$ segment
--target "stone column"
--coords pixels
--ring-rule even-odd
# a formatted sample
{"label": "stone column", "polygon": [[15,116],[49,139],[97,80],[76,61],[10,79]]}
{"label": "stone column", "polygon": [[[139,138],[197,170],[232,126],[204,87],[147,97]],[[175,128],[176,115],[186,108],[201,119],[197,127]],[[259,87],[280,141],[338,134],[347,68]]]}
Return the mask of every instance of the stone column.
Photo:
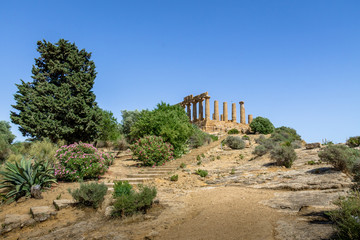
{"label": "stone column", "polygon": [[220,115],[220,120],[223,121],[224,117],[223,119],[223,114]]}
{"label": "stone column", "polygon": [[240,123],[245,124],[246,124],[245,113],[244,102],[242,101],[239,102],[240,106]]}
{"label": "stone column", "polygon": [[198,119],[201,120],[203,120],[203,99],[200,99],[199,102],[199,115]]}
{"label": "stone column", "polygon": [[228,115],[227,102],[223,102],[223,121],[227,122],[228,120]]}
{"label": "stone column", "polygon": [[210,120],[210,100],[209,102],[210,97],[208,96],[206,96],[205,99],[205,118],[206,120]]}
{"label": "stone column", "polygon": [[192,104],[193,104],[193,121],[196,121],[197,119],[197,101],[194,100]]}
{"label": "stone column", "polygon": [[236,122],[236,103],[232,103],[232,122]]}
{"label": "stone column", "polygon": [[190,122],[191,120],[191,105],[189,102],[187,105],[186,103],[187,109],[187,117],[188,115]]}
{"label": "stone column", "polygon": [[251,123],[253,120],[253,116],[254,115],[250,114],[248,116],[248,124],[252,124]]}
{"label": "stone column", "polygon": [[219,104],[217,100],[215,100],[214,103],[214,120],[219,121]]}
{"label": "stone column", "polygon": [[213,112],[212,116],[212,120],[215,120],[215,114]]}

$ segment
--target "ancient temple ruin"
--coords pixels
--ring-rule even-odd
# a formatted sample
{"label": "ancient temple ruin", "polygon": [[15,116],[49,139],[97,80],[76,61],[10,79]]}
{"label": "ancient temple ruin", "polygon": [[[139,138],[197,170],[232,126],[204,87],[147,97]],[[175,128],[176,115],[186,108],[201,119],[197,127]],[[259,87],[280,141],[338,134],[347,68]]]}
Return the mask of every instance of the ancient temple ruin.
{"label": "ancient temple ruin", "polygon": [[[236,103],[232,103],[232,110],[231,119],[228,119],[228,113],[227,102],[223,102],[223,113],[219,115],[219,103],[216,99],[214,102],[214,111],[212,115],[210,113],[210,97],[207,92],[195,96],[191,95],[184,97],[184,100],[180,104],[186,111],[190,121],[191,122],[196,125],[204,131],[209,132],[226,132],[233,128],[238,129],[240,132],[245,133],[249,131],[250,129],[249,125],[253,119],[252,114],[248,115],[248,124],[246,120],[244,102],[242,101],[239,102],[240,106],[240,122],[237,122]],[[204,115],[204,99],[205,101],[205,118]]]}

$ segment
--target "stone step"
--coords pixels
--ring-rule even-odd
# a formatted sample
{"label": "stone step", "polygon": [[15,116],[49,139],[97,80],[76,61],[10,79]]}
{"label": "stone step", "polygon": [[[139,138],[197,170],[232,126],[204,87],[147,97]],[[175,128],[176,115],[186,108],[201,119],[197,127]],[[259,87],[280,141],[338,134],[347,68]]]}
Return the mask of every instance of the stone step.
{"label": "stone step", "polygon": [[147,170],[145,171],[141,171],[137,173],[140,174],[153,174],[168,175],[166,174],[170,173],[174,171],[170,171],[166,170],[165,171],[161,170],[157,170],[149,171],[151,170]]}
{"label": "stone step", "polygon": [[126,176],[129,178],[153,178],[165,176],[163,174],[159,174],[147,173],[140,173],[138,174],[127,174]]}
{"label": "stone step", "polygon": [[[115,179],[112,181],[127,181],[131,184],[137,184],[146,182],[151,181],[149,182],[153,181],[153,178],[123,178],[121,179]],[[113,186],[115,184],[112,182],[104,182],[105,185],[109,186]]]}

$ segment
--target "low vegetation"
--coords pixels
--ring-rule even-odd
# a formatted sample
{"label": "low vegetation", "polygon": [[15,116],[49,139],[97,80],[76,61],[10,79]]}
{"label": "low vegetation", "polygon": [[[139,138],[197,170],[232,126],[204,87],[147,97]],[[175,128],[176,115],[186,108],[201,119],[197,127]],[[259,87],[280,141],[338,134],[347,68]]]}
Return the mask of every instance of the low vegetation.
{"label": "low vegetation", "polygon": [[80,183],[80,188],[73,190],[73,192],[70,188],[69,191],[73,198],[82,205],[87,206],[94,207],[92,208],[97,209],[101,204],[102,203],[107,192],[107,187],[104,183],[98,184],[100,183],[82,183],[81,185]]}
{"label": "low vegetation", "polygon": [[176,174],[177,175],[173,175],[170,177],[170,181],[178,181],[178,175]]}
{"label": "low vegetation", "polygon": [[232,128],[234,129],[231,129],[226,133],[231,134],[239,134],[240,133],[238,129]]}
{"label": "low vegetation", "polygon": [[200,169],[199,169],[197,170],[196,170],[195,174],[199,175],[201,177],[206,177],[208,175],[208,171]]}
{"label": "low vegetation", "polygon": [[146,213],[149,208],[151,208],[153,201],[157,194],[156,188],[147,186],[139,185],[139,191],[131,191],[127,194],[123,194],[115,198],[114,207],[112,214],[112,216],[120,216],[118,217],[130,216],[138,212],[142,213]]}
{"label": "low vegetation", "polygon": [[10,202],[24,196],[27,197],[31,196],[31,187],[38,185],[42,188],[46,187],[50,187],[52,183],[56,183],[56,179],[54,175],[54,169],[49,166],[51,165],[47,162],[41,161],[34,163],[31,162],[31,160],[23,158],[20,162],[10,163],[12,162],[6,162],[5,165],[4,170],[0,172],[2,176],[0,183],[0,188],[5,190],[3,196],[7,202]]}
{"label": "low vegetation", "polygon": [[333,165],[335,169],[356,175],[360,175],[360,151],[349,147],[345,145],[340,145],[330,144],[332,145],[328,145],[318,153],[319,157],[321,161],[327,162]]}
{"label": "low vegetation", "polygon": [[357,147],[359,147],[360,145],[360,136],[354,136],[356,137],[351,137],[346,141],[346,145],[347,145],[352,148]]}
{"label": "low vegetation", "polygon": [[133,189],[132,185],[127,181],[114,181],[114,187],[113,185],[114,190],[113,195],[114,198],[119,197],[123,195],[128,195],[132,193]]}
{"label": "low vegetation", "polygon": [[336,234],[337,234],[338,239],[348,239],[355,240],[360,239],[360,192],[354,190],[350,195],[335,202],[335,203],[339,208],[336,210],[327,213],[332,221],[334,222],[335,229],[337,230]]}
{"label": "low vegetation", "polygon": [[286,146],[276,146],[271,152],[271,159],[275,160],[277,165],[280,166],[285,166],[286,168],[290,168],[297,157],[297,156],[293,147],[284,145]]}
{"label": "low vegetation", "polygon": [[104,153],[100,151],[91,144],[81,143],[74,143],[74,144],[62,146],[60,149],[58,149],[55,155],[56,159],[55,168],[55,175],[57,179],[65,181],[77,181],[86,179],[97,178],[105,173],[113,161],[113,157],[107,153]]}
{"label": "low vegetation", "polygon": [[224,140],[224,144],[225,144],[232,149],[244,149],[246,145],[244,141],[244,140],[241,139],[241,137],[235,136],[229,136]]}
{"label": "low vegetation", "polygon": [[137,158],[146,166],[164,165],[167,161],[171,161],[173,158],[173,146],[170,144],[165,142],[162,137],[152,136],[147,136],[138,140],[130,147],[133,152],[133,156]]}

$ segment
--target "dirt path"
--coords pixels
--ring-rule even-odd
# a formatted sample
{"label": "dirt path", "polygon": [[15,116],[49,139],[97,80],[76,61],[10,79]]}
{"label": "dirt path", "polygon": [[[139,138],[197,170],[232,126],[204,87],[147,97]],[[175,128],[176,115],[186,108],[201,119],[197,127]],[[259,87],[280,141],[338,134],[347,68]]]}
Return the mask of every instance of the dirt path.
{"label": "dirt path", "polygon": [[[331,201],[339,196],[345,194],[351,183],[347,176],[332,169],[329,165],[320,162],[309,166],[308,161],[318,161],[317,150],[297,149],[298,158],[291,170],[274,166],[268,155],[253,159],[254,139],[258,136],[251,136],[252,146],[241,150],[233,150],[220,147],[220,140],[192,151],[181,158],[167,164],[168,166],[175,167],[179,180],[175,182],[170,181],[168,176],[157,178],[152,184],[157,187],[159,204],[155,204],[146,215],[138,215],[122,219],[109,219],[104,216],[104,206],[97,211],[89,209],[70,208],[61,210],[55,218],[35,225],[11,232],[3,236],[6,239],[37,239],[41,240],[84,239],[101,239],[136,240],[151,239],[155,240],[180,239],[247,239],[292,239],[328,239],[333,230],[323,217],[322,210],[332,208]],[[21,203],[14,203],[0,208],[0,221],[4,220],[6,213],[26,213],[32,205],[49,205],[56,197],[68,198],[67,188],[79,187],[77,182],[70,184],[62,184],[44,194],[44,199],[40,200],[31,199]],[[104,178],[109,181],[139,171],[136,161],[126,154],[117,159],[112,169]],[[207,170],[209,174],[205,179],[193,173],[199,168]],[[185,169],[178,168],[182,162],[186,164]],[[203,155],[200,161],[196,158]]]}
{"label": "dirt path", "polygon": [[273,194],[271,191],[256,190],[237,187],[221,187],[219,188],[208,188],[195,191],[191,193],[186,197],[185,202],[187,206],[182,222],[166,230],[160,232],[159,239],[163,240],[172,239],[184,239],[193,240],[226,239],[260,239],[265,240],[270,239],[274,239],[275,222],[284,216],[278,212],[259,203],[259,201],[271,198]]}

